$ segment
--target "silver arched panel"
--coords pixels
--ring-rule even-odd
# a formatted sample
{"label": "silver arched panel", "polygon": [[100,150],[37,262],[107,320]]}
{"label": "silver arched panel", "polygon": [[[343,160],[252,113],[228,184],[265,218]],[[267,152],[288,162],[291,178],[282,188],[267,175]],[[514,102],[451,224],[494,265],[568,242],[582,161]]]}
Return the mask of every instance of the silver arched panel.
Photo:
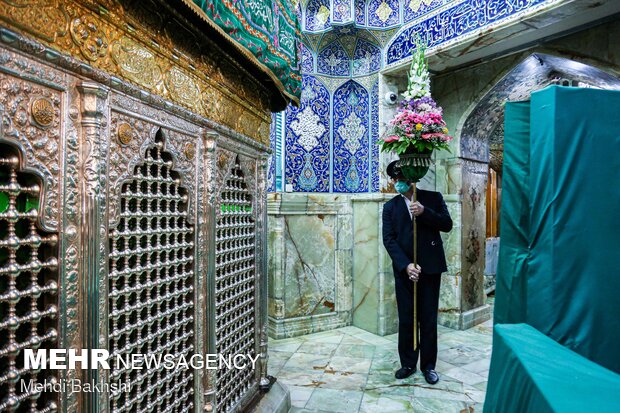
{"label": "silver arched panel", "polygon": [[[219,189],[215,228],[215,340],[216,352],[225,357],[241,354],[256,356],[258,349],[256,325],[258,320],[257,304],[258,292],[256,280],[256,244],[255,209],[253,205],[254,193],[247,183],[253,181],[253,177],[247,177],[242,170],[238,156],[226,156],[227,163],[222,164],[229,167]],[[258,386],[257,371],[248,365],[243,369],[219,369],[216,376],[216,405],[218,412],[227,412],[236,409]]]}
{"label": "silver arched panel", "polygon": [[0,143],[0,411],[15,411],[31,413],[54,412],[58,409],[58,393],[50,391],[39,392],[34,385],[42,385],[46,382],[53,383],[59,378],[56,371],[37,369],[26,369],[24,365],[24,349],[48,350],[59,347],[59,308],[58,304],[59,286],[57,234],[40,229],[38,223],[42,198],[42,183],[38,177],[21,171],[21,155],[15,147]]}
{"label": "silver arched panel", "polygon": [[[120,200],[119,224],[110,234],[109,291],[109,324],[110,350],[112,355],[145,354],[170,354],[177,360],[183,356],[189,360],[194,353],[195,322],[194,317],[194,242],[195,230],[188,220],[188,193],[182,186],[180,177],[174,169],[171,155],[162,150],[165,143],[157,138],[155,144],[147,149],[143,162],[135,167],[132,178],[122,185]],[[148,369],[137,371],[122,367],[111,371],[111,380],[130,384],[131,392],[122,392],[110,397],[111,412],[193,412],[194,375],[191,369]]]}

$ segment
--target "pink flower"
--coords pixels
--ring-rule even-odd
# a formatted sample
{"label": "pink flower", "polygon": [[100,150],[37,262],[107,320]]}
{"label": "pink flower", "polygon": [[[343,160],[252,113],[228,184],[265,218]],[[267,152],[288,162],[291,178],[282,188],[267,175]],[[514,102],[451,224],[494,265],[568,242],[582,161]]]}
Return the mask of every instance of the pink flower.
{"label": "pink flower", "polygon": [[400,137],[396,135],[391,135],[389,136],[384,138],[384,142],[387,143],[398,141],[400,140]]}
{"label": "pink flower", "polygon": [[428,140],[429,140],[436,137],[444,139],[443,138],[447,135],[445,135],[441,133],[426,133],[428,134],[423,134],[421,135],[423,139]]}

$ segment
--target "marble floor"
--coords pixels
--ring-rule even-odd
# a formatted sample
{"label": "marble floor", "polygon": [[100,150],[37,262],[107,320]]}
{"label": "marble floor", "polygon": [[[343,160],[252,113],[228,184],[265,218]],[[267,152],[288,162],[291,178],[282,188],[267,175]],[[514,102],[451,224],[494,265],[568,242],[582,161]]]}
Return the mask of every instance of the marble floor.
{"label": "marble floor", "polygon": [[475,413],[482,412],[490,361],[492,338],[492,320],[465,331],[459,331],[439,326],[438,355],[437,369],[441,380],[435,385],[428,385],[419,371],[405,380],[395,380],[394,373],[400,366],[397,353],[397,334],[381,337],[351,326],[331,331],[282,340],[269,340],[269,372],[290,389],[292,406],[291,413],[314,412],[378,412]]}

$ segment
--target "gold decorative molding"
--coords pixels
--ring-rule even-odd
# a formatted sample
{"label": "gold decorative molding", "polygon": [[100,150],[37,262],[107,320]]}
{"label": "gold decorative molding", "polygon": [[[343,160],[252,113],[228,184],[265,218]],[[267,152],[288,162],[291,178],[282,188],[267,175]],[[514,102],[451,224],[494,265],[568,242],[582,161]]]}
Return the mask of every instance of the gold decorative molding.
{"label": "gold decorative molding", "polygon": [[128,37],[123,36],[112,44],[112,57],[124,77],[144,88],[150,91],[158,88],[163,76],[161,69],[156,60],[155,54],[132,40]]}
{"label": "gold decorative molding", "polygon": [[[258,81],[243,73],[239,66],[213,43],[197,47],[183,46],[170,36],[181,29],[191,30],[190,24],[180,20],[178,16],[169,16],[162,5],[154,1],[145,1],[129,10],[117,0],[55,0],[51,1],[25,0],[0,0],[0,19],[12,30],[33,36],[46,45],[144,89],[264,144],[269,144],[270,111],[268,91]],[[150,18],[158,18],[167,25],[167,30],[160,30],[150,22]]]}
{"label": "gold decorative molding", "polygon": [[90,15],[86,15],[84,16],[73,19],[71,23],[70,32],[73,40],[80,49],[84,57],[90,61],[96,61],[97,59],[106,55],[108,51],[108,42],[106,34],[100,31],[98,22]]}
{"label": "gold decorative molding", "polygon": [[49,42],[54,42],[58,36],[65,36],[67,32],[69,20],[63,4],[57,0],[48,1],[18,0],[0,0],[0,19],[10,24],[15,28],[22,30],[39,38]]}
{"label": "gold decorative molding", "polygon": [[166,73],[165,80],[165,84],[168,90],[175,101],[183,102],[184,106],[188,107],[197,112],[201,110],[198,106],[200,102],[200,97],[201,93],[196,81],[177,67],[174,67]]}

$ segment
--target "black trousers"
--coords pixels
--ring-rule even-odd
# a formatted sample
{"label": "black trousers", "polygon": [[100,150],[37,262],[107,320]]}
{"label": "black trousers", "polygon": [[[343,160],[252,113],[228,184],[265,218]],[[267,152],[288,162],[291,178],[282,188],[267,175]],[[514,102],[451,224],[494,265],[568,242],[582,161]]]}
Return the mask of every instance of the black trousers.
{"label": "black trousers", "polygon": [[396,275],[395,280],[395,288],[399,320],[398,351],[402,367],[416,368],[419,351],[420,355],[420,369],[423,371],[427,369],[435,369],[437,357],[437,324],[438,306],[441,274],[428,274],[422,273],[417,284],[417,320],[419,325],[418,344],[418,349],[414,351],[413,340],[413,303],[414,283],[407,278]]}

